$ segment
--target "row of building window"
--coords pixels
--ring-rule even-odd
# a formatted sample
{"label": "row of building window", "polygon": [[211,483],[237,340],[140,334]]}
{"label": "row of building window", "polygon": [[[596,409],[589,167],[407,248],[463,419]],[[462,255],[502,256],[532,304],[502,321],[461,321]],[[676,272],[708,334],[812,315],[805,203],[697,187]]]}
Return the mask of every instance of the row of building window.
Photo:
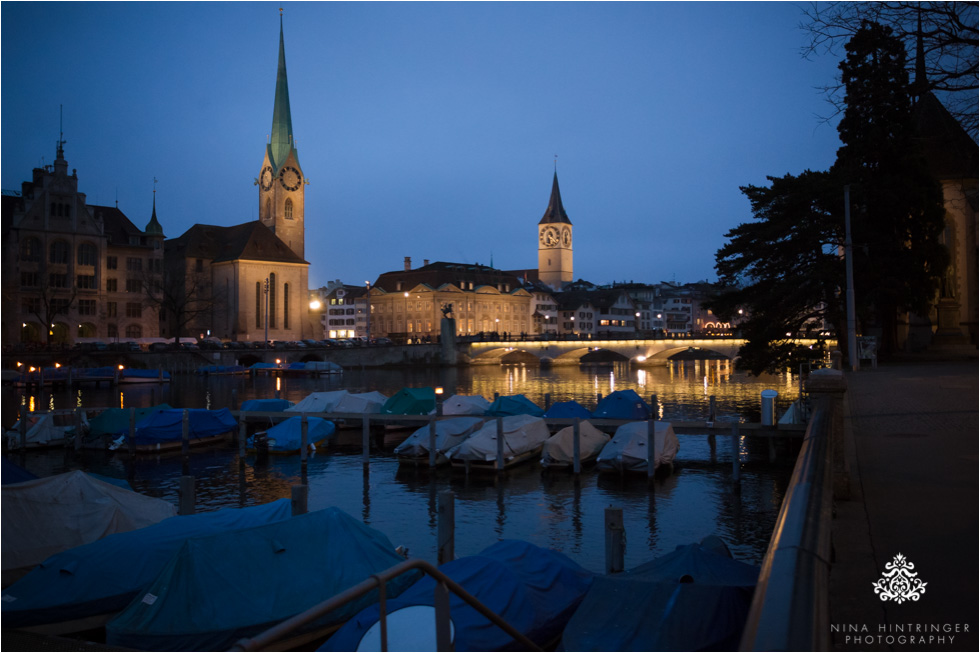
{"label": "row of building window", "polygon": [[[48,262],[55,264],[68,264],[70,260],[70,246],[67,240],[55,240],[50,244],[48,254]],[[40,262],[42,249],[41,241],[37,238],[29,237],[24,240],[21,247],[21,262]],[[83,243],[78,246],[76,254],[76,264],[86,266],[96,266],[99,260],[98,249],[93,243]],[[127,270],[139,272],[143,270],[143,259],[139,257],[126,257]],[[162,272],[162,258],[152,258],[148,260],[150,272]],[[113,270],[118,269],[118,256],[106,256],[106,269]]]}
{"label": "row of building window", "polygon": [[[273,329],[277,328],[278,305],[277,300],[277,273],[270,273],[268,280],[268,326]],[[263,328],[266,311],[263,305],[263,297],[264,291],[263,282],[257,281],[255,285],[255,328]],[[282,288],[283,300],[283,329],[290,329],[290,315],[289,311],[290,293],[289,283],[284,283]]]}

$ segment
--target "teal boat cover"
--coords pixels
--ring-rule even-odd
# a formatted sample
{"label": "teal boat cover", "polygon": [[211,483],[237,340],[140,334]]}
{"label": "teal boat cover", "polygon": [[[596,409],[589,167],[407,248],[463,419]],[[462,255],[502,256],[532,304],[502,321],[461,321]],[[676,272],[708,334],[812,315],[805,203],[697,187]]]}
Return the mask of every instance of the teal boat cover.
{"label": "teal boat cover", "polygon": [[[177,442],[181,441],[183,430],[182,424],[184,409],[166,409],[151,414],[136,424],[134,444],[138,446]],[[189,425],[189,439],[199,439],[219,435],[237,429],[237,421],[226,407],[219,410],[195,409],[187,409]]]}
{"label": "teal boat cover", "polygon": [[[107,645],[142,650],[228,650],[237,640],[254,635],[341,592],[404,560],[385,536],[336,508],[328,508],[275,523],[239,531],[188,539],[153,582],[120,614],[107,625]],[[379,599],[376,591],[341,607],[309,626],[313,629],[343,622]],[[395,597],[418,579],[418,574],[406,574],[387,584],[387,597]]]}
{"label": "teal boat cover", "polygon": [[[89,439],[100,438],[107,435],[112,436],[128,432],[130,416],[130,409],[122,408],[108,408],[89,421]],[[135,420],[137,424],[150,415],[163,410],[172,409],[169,404],[163,403],[154,406],[136,409]]]}
{"label": "teal boat cover", "polygon": [[[503,540],[492,545],[477,555],[460,558],[442,565],[439,569],[532,641],[543,647],[557,638],[591,586],[593,575],[563,554],[519,540]],[[520,650],[512,638],[451,591],[449,599],[454,651],[483,651]],[[389,627],[387,633],[390,650],[436,650],[434,639],[426,647],[420,643],[420,631],[434,630],[432,617],[407,624],[407,631],[398,632],[399,610],[433,605],[435,581],[426,575],[395,599],[386,601]],[[355,651],[379,618],[379,606],[375,604],[356,615],[327,640],[319,651]],[[412,648],[408,642],[415,644],[423,648]],[[368,646],[364,650],[377,650]]]}
{"label": "teal boat cover", "polygon": [[401,390],[386,400],[379,413],[389,415],[427,415],[435,411],[436,402],[434,389],[430,387],[414,388],[406,387]]}
{"label": "teal boat cover", "polygon": [[651,410],[649,404],[632,389],[613,391],[601,400],[593,414],[594,418],[611,419],[623,419],[648,420],[651,416]]}
{"label": "teal boat cover", "polygon": [[270,503],[242,509],[226,509],[186,516],[175,516],[143,528],[106,536],[99,540],[52,555],[4,591],[2,614],[4,628],[17,628],[54,623],[119,612],[157,577],[187,538],[219,532],[226,532],[290,518],[292,502],[286,498]]}
{"label": "teal boat cover", "polygon": [[545,411],[521,394],[509,396],[500,396],[492,402],[486,413],[487,416],[501,416],[530,415],[536,417],[542,417]]}
{"label": "teal boat cover", "polygon": [[288,400],[271,398],[273,399],[249,399],[241,403],[240,411],[275,412],[279,412],[284,411],[288,408],[292,407],[294,403]]}
{"label": "teal boat cover", "polygon": [[[284,453],[301,451],[302,441],[302,416],[293,416],[265,431],[269,444],[269,451]],[[336,428],[334,422],[311,416],[307,418],[307,444],[314,444],[327,440],[335,433]],[[248,444],[250,448],[254,448],[254,438],[250,436]]]}

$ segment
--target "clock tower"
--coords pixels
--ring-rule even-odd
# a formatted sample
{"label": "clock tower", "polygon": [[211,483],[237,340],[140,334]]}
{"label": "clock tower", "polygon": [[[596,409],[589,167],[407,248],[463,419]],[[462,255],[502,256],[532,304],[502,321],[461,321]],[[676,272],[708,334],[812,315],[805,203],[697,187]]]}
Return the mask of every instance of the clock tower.
{"label": "clock tower", "polygon": [[280,14],[280,36],[278,62],[272,130],[258,178],[255,183],[259,186],[259,211],[260,221],[274,232],[299,258],[304,258],[304,239],[305,179],[299,162],[292,129],[287,80],[282,20]]}
{"label": "clock tower", "polygon": [[561,290],[562,286],[573,281],[572,225],[562,205],[556,171],[555,171],[549,204],[538,226],[538,276],[540,281],[556,290]]}

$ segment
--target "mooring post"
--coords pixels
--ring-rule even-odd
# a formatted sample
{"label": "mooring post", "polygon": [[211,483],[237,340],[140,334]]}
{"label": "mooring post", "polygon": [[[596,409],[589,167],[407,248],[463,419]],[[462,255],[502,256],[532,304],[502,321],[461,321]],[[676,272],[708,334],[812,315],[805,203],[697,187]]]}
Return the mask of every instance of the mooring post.
{"label": "mooring post", "polygon": [[647,473],[648,481],[653,479],[655,473],[656,465],[655,438],[656,422],[652,419],[647,421],[647,437],[646,441],[647,451]]}
{"label": "mooring post", "polygon": [[246,413],[239,414],[239,427],[238,442],[239,460],[240,464],[244,464],[246,453]]}
{"label": "mooring post", "polygon": [[178,514],[183,516],[195,514],[195,478],[190,475],[182,475],[179,480],[179,503]]}
{"label": "mooring post", "polygon": [[135,455],[135,432],[136,416],[135,418],[136,411],[134,407],[129,408],[129,432],[128,447],[130,455]]}
{"label": "mooring post", "polygon": [[305,483],[291,486],[291,515],[294,516],[305,514],[308,512],[308,504],[309,486]]}
{"label": "mooring post", "polygon": [[504,469],[504,440],[503,417],[496,417],[496,467],[498,473],[502,473]]}
{"label": "mooring post", "polygon": [[580,418],[576,417],[573,423],[573,471],[575,475],[580,474],[581,470],[581,462],[580,427]]}
{"label": "mooring post", "polygon": [[659,419],[659,409],[658,396],[652,393],[650,402],[652,419]]}
{"label": "mooring post", "polygon": [[603,397],[602,393],[597,393],[596,396],[596,402],[597,408],[601,402]]}
{"label": "mooring post", "polygon": [[301,419],[301,482],[303,486],[307,485],[308,451],[309,442],[308,437],[308,417],[304,414]]}
{"label": "mooring post", "polygon": [[454,495],[453,491],[443,491],[438,495],[437,518],[438,522],[437,529],[437,565],[454,560],[455,556],[454,550],[455,538]]}
{"label": "mooring post", "polygon": [[435,626],[436,630],[436,651],[449,651],[453,650],[452,635],[450,613],[450,595],[448,587],[442,582],[436,582],[434,590]]}
{"label": "mooring post", "polygon": [[436,419],[430,419],[429,424],[429,464],[430,468],[435,469],[437,461],[436,426]]}
{"label": "mooring post", "polygon": [[370,462],[370,417],[365,413],[363,418],[362,427],[362,462],[366,467]]}
{"label": "mooring post", "polygon": [[736,421],[732,427],[731,443],[732,449],[732,472],[733,492],[740,492],[740,444],[739,425]]}
{"label": "mooring post", "polygon": [[550,407],[551,403],[551,394],[549,393],[545,393],[544,398],[544,408],[546,412]]}
{"label": "mooring post", "polygon": [[622,508],[607,507],[604,512],[605,520],[605,538],[606,574],[621,572],[624,568],[625,546],[625,531],[623,523],[623,512]]}

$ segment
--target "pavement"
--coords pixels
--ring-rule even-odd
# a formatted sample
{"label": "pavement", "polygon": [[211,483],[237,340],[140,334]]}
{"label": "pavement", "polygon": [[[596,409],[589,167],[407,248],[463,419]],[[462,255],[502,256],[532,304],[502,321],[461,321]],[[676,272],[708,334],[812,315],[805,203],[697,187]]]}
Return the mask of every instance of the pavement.
{"label": "pavement", "polygon": [[[833,650],[862,651],[918,650],[978,651],[978,595],[980,524],[978,517],[978,453],[980,446],[978,415],[978,361],[973,361],[899,362],[846,373],[848,386],[844,407],[845,453],[850,483],[850,497],[836,500],[833,530],[833,555],[830,583],[830,619]],[[911,566],[897,572],[925,584],[924,590],[912,597],[909,587],[890,586],[898,598],[880,599],[874,589],[900,553]]]}

